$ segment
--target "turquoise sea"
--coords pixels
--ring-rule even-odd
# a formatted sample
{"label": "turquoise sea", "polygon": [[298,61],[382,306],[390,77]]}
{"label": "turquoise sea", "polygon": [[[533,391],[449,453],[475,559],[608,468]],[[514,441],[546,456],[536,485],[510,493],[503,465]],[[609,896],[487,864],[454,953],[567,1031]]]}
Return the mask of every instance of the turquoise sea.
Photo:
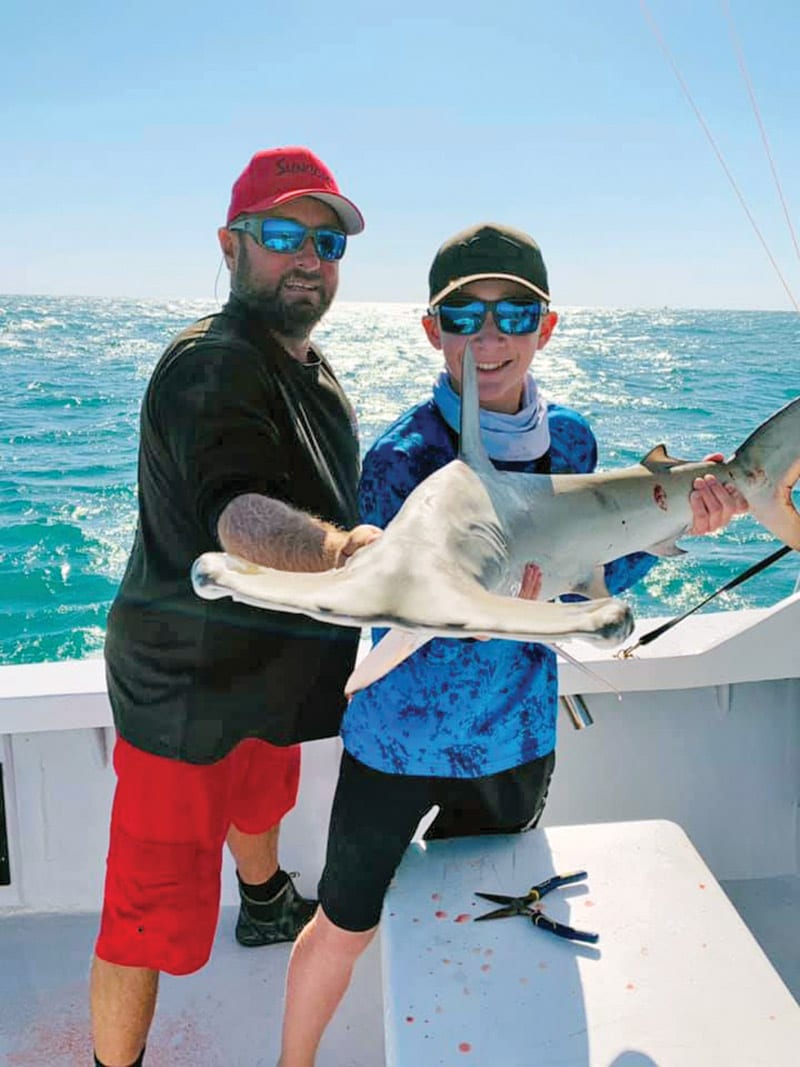
{"label": "turquoise sea", "polygon": [[[135,524],[138,409],[150,371],[171,334],[215,307],[210,301],[164,302],[83,298],[0,296],[0,664],[81,658],[100,653],[107,611],[124,567]],[[552,342],[537,358],[537,374],[547,396],[573,406],[590,417],[600,444],[602,468],[634,463],[656,443],[664,441],[672,455],[694,460],[715,449],[730,454],[758,423],[800,391],[800,316],[793,313],[684,310],[630,310],[566,307]],[[357,409],[364,447],[404,408],[426,395],[439,369],[439,356],[426,343],[419,322],[423,308],[417,304],[338,304],[316,332]],[[716,537],[683,541],[691,555],[663,562],[628,596],[639,615],[677,614],[779,546],[751,517],[742,517]],[[711,607],[766,606],[793,591],[800,567],[800,556],[794,552]]]}

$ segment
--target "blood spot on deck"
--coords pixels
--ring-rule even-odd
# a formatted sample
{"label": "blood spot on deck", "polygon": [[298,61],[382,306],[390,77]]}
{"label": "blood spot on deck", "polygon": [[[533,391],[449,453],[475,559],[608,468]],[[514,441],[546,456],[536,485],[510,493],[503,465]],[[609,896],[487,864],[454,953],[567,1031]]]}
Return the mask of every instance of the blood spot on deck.
{"label": "blood spot on deck", "polygon": [[461,1042],[458,1047],[459,1051],[463,1053],[467,1053],[471,1051],[472,1047],[470,1043],[466,1042]]}
{"label": "blood spot on deck", "polygon": [[438,919],[442,919],[447,917],[448,913],[442,910],[437,910],[435,913],[435,917]]}
{"label": "blood spot on deck", "polygon": [[441,895],[438,893],[433,893],[431,897],[431,899],[435,901],[439,901],[441,899]]}
{"label": "blood spot on deck", "polygon": [[457,923],[462,923],[470,921],[471,919],[470,915],[465,913],[460,913],[453,921]]}
{"label": "blood spot on deck", "polygon": [[86,1021],[82,1018],[68,1018],[64,1020],[54,1020],[46,1022],[37,1022],[26,1030],[25,1035],[18,1035],[24,1042],[23,1046],[18,1046],[16,1051],[9,1051],[3,1062],[11,1067],[28,1067],[32,1064],[47,1064],[62,1062],[59,1058],[69,1054],[71,1063],[82,1063],[88,1061],[90,1040],[87,1036],[88,1029]]}
{"label": "blood spot on deck", "polygon": [[406,1022],[408,1023],[412,1023],[415,1021],[413,1016],[407,1016],[406,1018]]}
{"label": "blood spot on deck", "polygon": [[482,972],[487,972],[491,970],[491,965],[489,964],[484,964],[480,967]]}

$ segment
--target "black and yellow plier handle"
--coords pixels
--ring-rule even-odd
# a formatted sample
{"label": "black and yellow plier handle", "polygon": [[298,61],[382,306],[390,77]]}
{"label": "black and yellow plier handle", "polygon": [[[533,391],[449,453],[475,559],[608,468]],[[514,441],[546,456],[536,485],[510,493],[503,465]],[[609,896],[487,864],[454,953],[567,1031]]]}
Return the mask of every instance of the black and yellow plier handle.
{"label": "black and yellow plier handle", "polygon": [[599,939],[599,934],[587,931],[582,931],[556,921],[532,906],[553,890],[585,880],[587,871],[576,871],[560,875],[556,875],[532,887],[522,896],[512,896],[479,892],[474,895],[503,906],[485,914],[476,917],[475,922],[518,916],[525,916],[535,925],[565,939],[591,943],[596,943]]}

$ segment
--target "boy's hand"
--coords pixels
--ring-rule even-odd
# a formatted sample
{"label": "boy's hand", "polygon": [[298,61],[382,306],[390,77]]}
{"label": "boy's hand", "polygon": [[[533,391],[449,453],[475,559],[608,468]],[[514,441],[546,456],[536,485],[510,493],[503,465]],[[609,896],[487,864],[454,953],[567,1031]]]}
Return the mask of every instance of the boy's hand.
{"label": "boy's hand", "polygon": [[[747,501],[732,484],[722,485],[713,473],[709,473],[696,479],[689,497],[693,515],[693,522],[687,532],[692,535],[703,535],[711,533],[724,527],[734,515],[743,513],[749,510]],[[724,458],[719,452],[705,457],[706,462],[722,462]]]}
{"label": "boy's hand", "polygon": [[[525,566],[522,577],[520,588],[516,596],[523,599],[533,600],[538,599],[541,590],[542,578],[542,573],[539,567],[534,563],[529,562]],[[487,635],[475,635],[475,639],[484,641],[492,639]]]}
{"label": "boy's hand", "polygon": [[540,594],[542,583],[542,572],[536,563],[528,562],[525,566],[523,573],[520,589],[517,595],[521,599],[537,600]]}

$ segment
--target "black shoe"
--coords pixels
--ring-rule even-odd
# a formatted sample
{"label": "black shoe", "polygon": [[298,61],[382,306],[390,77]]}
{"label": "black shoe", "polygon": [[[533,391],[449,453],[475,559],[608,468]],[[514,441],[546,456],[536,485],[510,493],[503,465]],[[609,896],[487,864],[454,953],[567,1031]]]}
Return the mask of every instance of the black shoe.
{"label": "black shoe", "polygon": [[299,895],[290,877],[287,876],[287,882],[270,906],[274,908],[274,918],[267,920],[256,919],[248,912],[246,903],[242,900],[235,930],[235,938],[240,945],[247,947],[257,947],[277,943],[294,941],[300,932],[313,916],[317,907],[317,900],[306,899]]}

